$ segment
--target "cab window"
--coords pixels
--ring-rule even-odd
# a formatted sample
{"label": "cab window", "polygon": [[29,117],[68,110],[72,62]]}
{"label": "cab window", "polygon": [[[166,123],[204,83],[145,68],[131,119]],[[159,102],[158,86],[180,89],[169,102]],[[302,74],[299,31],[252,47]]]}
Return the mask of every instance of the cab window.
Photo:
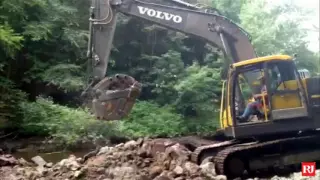
{"label": "cab window", "polygon": [[249,84],[242,75],[239,75],[238,78],[238,80],[240,88],[241,94],[245,102],[245,104],[247,104],[249,99],[251,98],[253,93]]}

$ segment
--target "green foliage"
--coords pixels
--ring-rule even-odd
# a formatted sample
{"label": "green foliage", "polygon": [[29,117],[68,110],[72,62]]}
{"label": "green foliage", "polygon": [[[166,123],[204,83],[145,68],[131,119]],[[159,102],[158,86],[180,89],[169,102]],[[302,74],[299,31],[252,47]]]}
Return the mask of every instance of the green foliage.
{"label": "green foliage", "polygon": [[213,133],[217,128],[217,123],[216,119],[212,115],[210,120],[197,118],[198,119],[184,117],[176,113],[174,108],[168,105],[166,106],[160,106],[154,103],[145,101],[138,101],[135,105],[129,117],[128,117],[123,121],[119,122],[119,127],[118,131],[123,135],[130,137],[140,137],[144,136],[155,137],[170,137],[183,135],[194,134],[201,134],[201,135]]}
{"label": "green foliage", "polygon": [[240,23],[239,15],[241,10],[241,7],[246,4],[245,1],[246,0],[239,0],[235,1],[231,0],[214,0],[216,1],[212,1],[212,6],[217,9],[221,12],[223,16],[225,16],[234,21],[237,23]]}
{"label": "green foliage", "polygon": [[54,104],[51,100],[40,98],[38,98],[36,102],[25,102],[20,104],[20,110],[23,116],[22,121],[20,125],[20,133],[32,135],[36,135],[49,136],[54,138],[68,145],[72,145],[78,142],[85,141],[93,141],[98,139],[102,137],[106,138],[111,135],[115,134],[115,124],[101,121],[96,121],[89,113],[89,112],[82,109],[78,109],[68,108],[60,105]]}
{"label": "green foliage", "polygon": [[241,24],[253,37],[253,41],[252,42],[256,50],[260,56],[264,56],[274,54],[287,54],[292,55],[296,53],[298,54],[300,60],[298,64],[297,64],[299,68],[306,68],[311,71],[315,71],[316,55],[307,48],[306,31],[302,29],[301,25],[306,19],[308,12],[303,9],[292,4],[285,4],[281,6],[277,6],[271,9],[265,8],[265,2],[261,0],[252,0],[242,5],[239,16]]}
{"label": "green foliage", "polygon": [[[196,38],[145,22],[137,18],[120,16],[115,35],[108,74],[121,73],[129,74],[144,84],[141,100],[135,105],[132,113],[124,122],[114,123],[97,122],[85,111],[78,109],[70,109],[41,98],[34,102],[27,102],[23,91],[27,93],[32,97],[41,93],[45,94],[49,92],[37,90],[37,83],[48,83],[67,92],[74,92],[84,88],[86,73],[86,46],[88,34],[88,22],[90,1],[84,0],[1,0],[0,5],[0,91],[4,97],[0,96],[0,118],[9,119],[15,125],[19,125],[20,131],[25,133],[51,136],[70,144],[83,140],[93,140],[101,136],[107,137],[111,134],[121,133],[130,136],[172,136],[191,133],[211,133],[218,127],[219,102],[221,94],[221,80],[220,76],[224,61],[215,50],[204,41]],[[314,74],[320,71],[319,55],[307,50],[306,33],[301,27],[301,22],[305,20],[307,12],[301,8],[286,4],[268,9],[264,8],[265,0],[214,0],[189,0],[189,2],[217,8],[225,16],[231,19],[251,34],[254,47],[259,55],[266,55],[284,53],[291,55],[298,53],[297,65],[301,68],[307,68]],[[17,107],[20,103],[19,112]]]}
{"label": "green foliage", "polygon": [[150,76],[152,77],[156,77],[152,84],[155,85],[154,89],[151,91],[157,95],[156,101],[160,104],[171,104],[174,99],[171,97],[175,96],[177,92],[175,91],[174,86],[182,77],[184,73],[184,65],[182,61],[181,60],[180,53],[170,50],[165,54],[164,53],[161,57],[157,57],[151,58],[149,56],[145,56],[144,55],[143,60],[149,59],[153,59],[155,60],[150,72]]}
{"label": "green foliage", "polygon": [[180,135],[186,133],[186,129],[183,123],[182,116],[175,113],[173,108],[169,106],[160,107],[154,103],[143,101],[139,101],[141,102],[136,103],[134,107],[130,116],[120,123],[119,130],[124,134],[130,137],[153,136],[175,136]]}
{"label": "green foliage", "polygon": [[[43,75],[54,66],[55,71],[59,67],[65,69],[65,66],[56,66],[59,64],[65,64],[66,67],[73,66],[80,66],[83,70],[78,72],[85,72],[85,70],[82,66],[83,62],[78,61],[83,58],[85,52],[87,32],[79,25],[78,21],[79,17],[83,17],[83,15],[79,15],[76,7],[70,1],[50,0],[39,1],[39,0],[24,1],[18,0],[3,0],[0,5],[0,23],[5,25],[0,25],[0,44],[3,45],[0,52],[3,51],[9,55],[2,57],[1,62],[7,66],[10,66],[11,71],[9,76],[13,79],[20,79],[19,84],[25,82],[38,81],[57,82],[57,77],[53,75],[52,80],[49,75]],[[75,82],[69,82],[69,84],[79,84],[83,79],[76,78]],[[11,62],[9,57],[16,57],[15,62]],[[61,76],[68,76],[68,72],[64,71]],[[84,76],[84,73],[80,74],[77,76]],[[58,82],[57,86],[62,85]]]}
{"label": "green foliage", "polygon": [[57,64],[59,65],[52,66],[43,73],[41,74],[44,81],[49,82],[52,84],[58,85],[60,88],[71,91],[75,91],[80,90],[84,88],[84,77],[82,77],[81,67],[73,64]]}
{"label": "green foliage", "polygon": [[9,57],[13,57],[16,51],[20,49],[22,45],[21,44],[23,37],[14,32],[14,30],[7,24],[3,25],[0,25],[0,44],[3,48],[0,49],[5,51],[5,52]]}
{"label": "green foliage", "polygon": [[[214,116],[214,112],[217,107],[214,106],[214,102],[219,102],[219,96],[222,86],[221,79],[219,75],[219,69],[214,69],[206,67],[207,66],[201,67],[195,64],[186,69],[186,76],[180,80],[178,84],[175,85],[175,89],[179,92],[179,96],[176,102],[176,106],[180,109],[185,111],[190,108],[196,112],[196,115],[202,118],[205,117],[210,119]],[[189,112],[183,112],[186,114]]]}
{"label": "green foliage", "polygon": [[0,76],[0,94],[1,92],[0,101],[0,130],[7,127],[14,127],[18,126],[17,121],[10,121],[10,119],[17,119],[20,117],[17,117],[19,111],[17,111],[17,106],[18,108],[19,103],[24,102],[26,95],[25,93],[15,87],[14,83],[5,78]]}
{"label": "green foliage", "polygon": [[175,103],[176,108],[180,113],[184,114],[186,119],[185,124],[188,129],[188,132],[201,134],[213,132],[218,126],[218,121],[219,103],[221,91],[222,84],[220,76],[220,69],[216,68],[202,67],[197,64],[194,64],[186,69],[186,76],[180,80],[180,82],[175,85],[175,89],[176,89],[178,93],[178,97]]}

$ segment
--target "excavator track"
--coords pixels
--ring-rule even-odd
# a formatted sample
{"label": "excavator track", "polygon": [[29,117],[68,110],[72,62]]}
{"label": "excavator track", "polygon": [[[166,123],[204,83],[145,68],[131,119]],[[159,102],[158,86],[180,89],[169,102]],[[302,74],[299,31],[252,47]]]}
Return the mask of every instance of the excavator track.
{"label": "excavator track", "polygon": [[242,142],[233,140],[231,141],[217,142],[213,144],[199,147],[194,151],[191,157],[193,161],[199,163],[207,157],[212,157],[212,161],[215,163],[217,174],[223,174],[231,178],[240,177],[246,172],[251,173],[258,171],[268,170],[268,168],[279,168],[279,169],[299,164],[303,161],[315,161],[320,160],[320,142],[318,143],[320,136],[319,132],[312,135],[307,135],[262,141]]}
{"label": "excavator track", "polygon": [[191,155],[191,160],[196,163],[199,164],[205,159],[208,157],[215,156],[218,150],[225,147],[233,145],[238,141],[234,140],[231,140],[229,141],[213,141],[213,143],[208,145],[202,146],[199,147],[195,149]]}
{"label": "excavator track", "polygon": [[263,143],[262,144],[248,145],[242,144],[238,144],[230,147],[226,147],[226,148],[218,152],[214,158],[214,163],[216,164],[217,172],[221,174],[232,175],[236,174],[239,175],[245,170],[245,166],[243,164],[240,168],[239,166],[239,162],[238,160],[238,164],[230,164],[234,166],[235,166],[236,172],[232,170],[234,167],[226,167],[226,163],[228,158],[234,153],[255,148],[262,147],[266,144]]}

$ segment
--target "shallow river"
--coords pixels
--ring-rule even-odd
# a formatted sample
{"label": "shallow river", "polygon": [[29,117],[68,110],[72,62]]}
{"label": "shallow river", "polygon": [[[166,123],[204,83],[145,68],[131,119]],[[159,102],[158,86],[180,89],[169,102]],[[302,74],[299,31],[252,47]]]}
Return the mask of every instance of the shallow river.
{"label": "shallow river", "polygon": [[82,157],[89,152],[89,150],[85,151],[74,152],[68,151],[61,151],[46,153],[41,153],[34,151],[23,151],[19,152],[19,150],[11,155],[15,156],[13,157],[19,158],[23,158],[28,161],[31,161],[31,158],[36,156],[40,156],[47,162],[57,163],[63,159],[68,158],[68,156],[72,154],[76,156],[77,157]]}

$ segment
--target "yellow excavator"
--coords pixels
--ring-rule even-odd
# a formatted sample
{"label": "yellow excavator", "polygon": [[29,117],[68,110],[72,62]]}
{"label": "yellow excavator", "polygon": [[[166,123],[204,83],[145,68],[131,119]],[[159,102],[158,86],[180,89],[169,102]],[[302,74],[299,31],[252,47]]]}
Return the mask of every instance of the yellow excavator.
{"label": "yellow excavator", "polygon": [[[221,15],[217,9],[203,9],[180,0],[153,1],[127,0],[92,0],[90,22],[90,36],[88,44],[88,58],[92,60],[93,72],[92,81],[82,95],[88,99],[87,105],[99,120],[119,120],[128,115],[141,91],[142,85],[132,77],[124,74],[118,74],[112,77],[105,77],[108,62],[117,20],[118,13],[143,19],[168,28],[174,30],[203,39],[214,46],[222,50],[226,59],[231,59],[227,77],[223,84],[221,100],[220,123],[221,128],[211,140],[199,139],[190,140],[183,143],[193,151],[191,158],[195,163],[200,163],[209,156],[215,164],[217,173],[233,177],[241,176],[246,172],[254,172],[269,169],[293,168],[305,161],[320,161],[320,134],[317,129],[320,128],[320,122],[317,118],[320,114],[320,79],[315,77],[301,77],[294,61],[294,57],[286,55],[275,55],[263,57],[257,57],[247,32],[229,19]],[[238,118],[245,110],[249,102],[258,100],[251,97],[258,94],[260,105],[247,119]],[[261,87],[265,86],[265,91],[261,92]],[[263,83],[258,77],[263,77]]]}

